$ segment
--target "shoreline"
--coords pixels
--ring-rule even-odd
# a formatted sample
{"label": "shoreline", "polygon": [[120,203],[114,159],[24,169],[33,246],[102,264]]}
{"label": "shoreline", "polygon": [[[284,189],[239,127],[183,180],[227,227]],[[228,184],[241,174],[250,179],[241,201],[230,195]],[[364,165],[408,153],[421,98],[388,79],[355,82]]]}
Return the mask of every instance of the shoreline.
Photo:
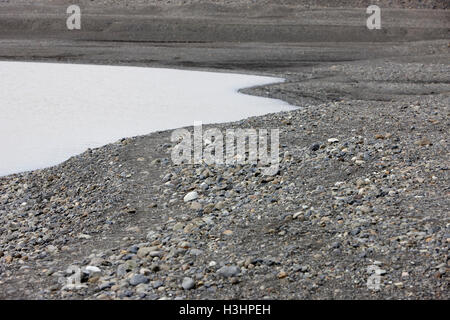
{"label": "shoreline", "polygon": [[[130,44],[124,47],[95,42],[89,47],[65,39],[56,46],[37,47],[37,39],[31,38],[29,49],[23,49],[24,40],[1,42],[0,56],[34,59],[73,60],[114,64],[131,63],[154,66],[227,69],[232,72],[266,73],[287,79],[282,83],[242,90],[247,94],[280,99],[300,108],[223,124],[204,125],[204,128],[280,128],[280,171],[275,177],[264,177],[257,166],[172,166],[170,159],[170,130],[125,139],[85,152],[51,168],[0,178],[0,298],[11,299],[400,299],[449,299],[449,261],[448,250],[450,226],[448,135],[450,96],[450,73],[448,39],[401,42],[340,44],[336,43],[282,43]],[[69,274],[65,272],[69,265],[98,267],[100,272],[86,273],[82,288],[76,289],[65,286]],[[380,269],[380,290],[371,290],[367,285],[369,266]],[[185,202],[183,198],[193,190],[198,198]]]}
{"label": "shoreline", "polygon": [[[106,146],[104,145],[113,144],[120,140],[142,136],[146,136],[152,133],[158,132],[173,131],[182,128],[192,127],[188,125],[189,126],[171,128],[162,130],[154,130],[149,128],[147,133],[125,136],[113,140],[115,140],[107,143],[98,146],[87,148],[81,152],[75,155],[75,154],[56,164],[49,165],[44,167],[21,171],[16,172],[7,174],[0,175],[0,178],[7,178],[11,175],[25,173],[57,166],[72,157],[83,153],[87,150],[93,150]],[[269,82],[269,77],[255,79],[254,82],[265,82],[265,84],[257,84],[249,86],[244,86],[233,90],[233,94],[249,95],[242,92],[244,91],[254,90],[259,87],[263,87],[275,85],[284,83],[287,80],[283,78],[276,78],[271,75],[270,80],[274,82]],[[176,69],[148,67],[140,67],[134,66],[134,68],[146,68],[151,70],[151,72],[157,72],[161,70],[182,71],[187,71],[199,73],[211,74],[215,74],[212,70],[206,71],[194,70],[190,70],[178,68]],[[280,108],[283,109],[288,108],[288,107],[293,109],[298,107],[290,105],[279,99],[277,99],[280,104]],[[88,66],[100,66],[96,64],[81,63],[75,64],[67,63],[67,65],[79,65],[87,67]],[[231,76],[238,75],[247,75],[243,73],[226,72],[222,70],[223,71],[219,73],[226,73]],[[225,122],[218,122],[214,121],[210,123],[204,123],[207,124],[214,125],[214,124],[234,122],[225,119]],[[60,146],[55,146],[54,149],[60,149]],[[49,65],[49,66],[53,65],[46,62],[41,62]],[[247,115],[242,115],[244,116],[243,120],[247,118]],[[130,68],[130,66],[117,66],[120,67],[126,67]],[[193,76],[196,74],[190,73],[189,76]],[[108,65],[114,67],[118,67],[115,65]],[[18,61],[7,61],[10,62],[20,62]],[[149,125],[150,128],[155,125]],[[34,62],[27,61],[30,63],[36,63]],[[269,106],[273,109],[274,106]],[[284,106],[281,106],[282,102]],[[286,109],[281,111],[287,111]],[[49,162],[53,162],[51,159]],[[79,142],[76,143],[78,146]],[[263,108],[265,106],[260,106]],[[260,107],[258,104],[258,108]]]}
{"label": "shoreline", "polygon": [[[108,298],[108,292],[117,292],[119,299],[123,293],[122,286],[129,287],[130,273],[121,274],[119,270],[123,264],[119,263],[127,254],[131,254],[142,268],[162,268],[162,271],[152,271],[149,275],[150,281],[160,281],[166,279],[169,290],[173,294],[198,299],[207,298],[228,298],[235,294],[233,288],[237,286],[246,290],[258,287],[259,277],[271,270],[273,277],[268,280],[263,276],[264,284],[268,281],[278,294],[269,296],[276,299],[312,298],[316,297],[327,298],[348,298],[356,296],[363,298],[384,298],[387,293],[391,299],[393,296],[407,298],[408,290],[402,290],[374,292],[365,290],[363,285],[355,288],[339,281],[334,284],[330,283],[331,288],[348,288],[339,293],[333,293],[328,291],[329,286],[321,280],[321,273],[317,270],[326,269],[327,259],[316,261],[315,255],[326,253],[338,261],[344,261],[349,258],[356,259],[345,263],[360,265],[359,270],[355,272],[353,279],[365,279],[364,272],[365,265],[375,261],[381,261],[383,267],[389,271],[386,281],[394,281],[402,278],[396,270],[395,264],[388,257],[405,258],[409,261],[416,261],[416,268],[405,268],[409,275],[408,281],[412,280],[417,291],[413,297],[432,298],[419,288],[425,288],[421,278],[417,278],[412,274],[417,274],[417,267],[427,275],[427,270],[442,270],[442,266],[436,269],[432,269],[446,260],[434,258],[430,260],[420,255],[416,256],[410,252],[403,254],[399,252],[391,252],[383,253],[382,247],[377,245],[378,241],[361,251],[359,245],[353,249],[351,239],[365,239],[359,237],[360,233],[371,229],[357,228],[351,228],[354,224],[359,225],[365,220],[364,216],[369,215],[375,221],[392,210],[407,213],[402,207],[409,206],[414,203],[419,206],[417,211],[411,216],[411,212],[402,217],[395,214],[384,217],[379,222],[375,223],[383,231],[383,219],[389,224],[399,218],[414,221],[423,214],[421,208],[427,208],[432,203],[433,210],[432,227],[434,231],[429,236],[436,240],[443,237],[448,216],[445,212],[448,207],[448,202],[443,194],[439,196],[439,189],[444,190],[447,177],[446,171],[433,170],[433,174],[438,176],[437,181],[424,171],[425,177],[421,173],[418,178],[414,175],[408,176],[408,180],[419,185],[412,190],[404,189],[401,193],[398,188],[404,185],[398,180],[394,180],[392,186],[382,191],[387,180],[370,174],[372,170],[379,172],[386,170],[395,172],[405,166],[397,160],[383,161],[382,167],[377,167],[376,162],[381,159],[362,160],[364,164],[354,165],[351,159],[343,160],[350,163],[348,176],[344,178],[340,173],[336,177],[335,165],[341,161],[330,159],[333,163],[330,167],[325,162],[322,166],[320,159],[336,147],[331,143],[326,143],[327,139],[337,137],[340,141],[338,146],[358,146],[350,135],[343,134],[322,133],[322,139],[299,136],[310,141],[302,141],[300,151],[298,145],[293,148],[292,142],[297,140],[295,133],[292,137],[287,130],[291,127],[314,125],[314,118],[316,114],[324,111],[335,114],[342,110],[342,104],[347,108],[355,107],[352,102],[330,103],[297,110],[250,118],[236,122],[217,125],[212,126],[224,128],[248,126],[254,127],[262,126],[266,127],[284,121],[292,124],[286,125],[280,138],[281,145],[289,145],[281,150],[282,157],[282,167],[280,171],[280,175],[275,177],[277,186],[284,181],[289,184],[296,183],[292,191],[281,189],[284,196],[274,194],[270,185],[272,181],[266,182],[261,178],[251,176],[249,181],[255,180],[260,189],[236,192],[231,194],[224,193],[219,189],[226,190],[231,186],[212,187],[216,196],[207,196],[211,193],[200,188],[199,184],[192,180],[189,184],[183,183],[176,176],[183,172],[183,176],[198,179],[198,166],[177,167],[170,165],[170,160],[165,152],[171,130],[151,134],[127,139],[89,151],[74,157],[58,166],[25,174],[11,176],[7,179],[0,178],[0,183],[3,195],[7,185],[22,190],[23,183],[30,181],[31,189],[23,190],[25,194],[36,196],[42,194],[45,198],[46,190],[59,190],[62,186],[66,188],[82,188],[82,203],[96,202],[101,199],[102,204],[99,208],[95,206],[90,209],[87,217],[82,219],[85,209],[75,207],[70,210],[70,205],[66,208],[73,215],[71,224],[76,221],[76,227],[71,227],[69,242],[64,245],[61,238],[66,238],[58,232],[54,234],[54,239],[41,250],[28,258],[28,262],[36,261],[40,266],[41,271],[52,275],[38,275],[36,281],[43,281],[44,292],[30,296],[18,291],[19,297],[63,298],[67,299],[80,298],[79,291],[97,298]],[[190,252],[195,252],[194,265],[206,266],[203,272],[214,280],[210,280],[213,287],[220,284],[224,288],[214,292],[193,290],[188,292],[178,291],[179,279],[186,275],[183,271],[179,276],[168,280],[161,273],[167,274],[164,270],[172,272],[182,265],[182,256],[189,256]],[[55,285],[50,284],[64,275],[64,270],[66,264],[73,264],[81,266],[90,265],[97,265],[107,274],[118,268],[115,272],[119,272],[116,276],[121,281],[102,276],[99,283],[88,285],[88,289],[74,290],[62,290],[60,286],[56,289]],[[356,209],[351,217],[344,218],[339,215],[330,215],[322,211],[321,201],[339,203],[343,200],[336,200],[352,190],[358,185],[364,189],[361,200],[351,200],[354,196],[350,196],[349,201],[354,203]],[[306,243],[299,246],[303,248],[300,255],[300,261],[308,261],[306,265],[297,265],[294,260],[277,259],[275,252],[279,252],[279,247],[288,239],[294,237],[297,232]],[[442,146],[438,137],[433,138],[430,146],[426,140],[423,146],[417,145],[417,141],[406,140],[401,136],[401,154],[409,155],[411,147],[417,152],[442,150]],[[34,212],[33,216],[37,215],[40,224],[49,219],[56,213],[47,212],[40,213],[34,211],[34,207],[29,208],[21,206],[23,195],[12,202],[8,201],[5,208],[16,208],[12,212]],[[219,271],[222,262],[226,266],[230,261],[232,265],[251,272],[255,269],[255,274],[238,274],[230,279],[215,275],[213,270]],[[386,139],[386,133],[382,139],[374,137],[383,130],[371,130],[373,135],[365,134],[363,146],[367,144],[366,139],[383,142],[386,150],[390,150],[392,146],[398,144],[395,139],[399,137],[399,132],[390,129],[392,136]],[[243,170],[249,174],[254,171],[248,165],[236,168],[202,167],[210,172],[210,177],[214,178]],[[212,236],[220,242],[225,243],[227,247],[222,258],[213,253],[208,251],[206,237]],[[350,242],[332,241],[336,236],[328,238],[327,233],[335,228],[336,221],[343,221],[344,227],[336,235],[348,233]],[[331,244],[319,250],[315,249],[306,251],[310,258],[305,257],[305,250],[317,235],[325,236],[326,242]],[[382,240],[399,234],[412,242],[418,236],[414,233],[407,236],[405,232],[411,229],[386,229],[387,235],[380,236]],[[8,270],[14,270],[14,286],[22,286],[16,282],[21,280],[20,264],[10,269],[20,258],[14,258],[7,268],[2,270],[2,275],[8,274]],[[249,251],[239,247],[239,242],[245,240],[245,248],[253,248],[252,243],[272,243],[267,251],[261,251],[255,248],[250,255],[243,253]],[[154,248],[161,251],[163,255],[156,260],[137,252],[133,255],[134,245],[144,252],[149,248]],[[59,200],[62,194],[57,192],[48,199],[51,203],[60,203],[57,210],[61,210],[74,200],[68,198]],[[182,198],[192,187],[200,193],[200,199],[193,204],[183,202]],[[143,296],[137,292],[135,298],[143,298],[150,299],[166,297],[171,298],[165,294],[159,294],[165,292],[152,289]],[[111,159],[112,154],[119,158],[118,162],[122,167],[114,165],[112,171],[106,166],[96,164],[99,160],[106,165],[107,159]],[[293,286],[297,288],[299,279],[303,289],[300,295],[288,295],[283,288]],[[179,244],[189,241],[188,248],[182,250],[181,257],[166,258],[178,250]],[[429,200],[423,199],[420,204],[412,200],[411,195],[424,193],[429,194]],[[386,193],[382,198],[388,202],[381,205],[374,205],[373,200],[378,198],[377,192]],[[278,279],[281,272],[289,272],[289,278],[298,279],[293,282]],[[253,197],[249,204],[240,204],[240,194]],[[446,299],[446,295],[438,291],[433,294],[433,299]],[[237,175],[232,185],[232,190],[242,182],[242,177]],[[434,278],[434,288],[439,289],[440,285],[445,278]],[[234,296],[234,297],[247,298],[260,298],[264,297],[257,294]],[[251,223],[250,232],[256,240],[250,241],[246,235],[249,231],[245,225]],[[99,193],[92,194],[88,191],[91,185],[97,186],[94,190],[100,189]],[[297,182],[299,177],[304,178],[308,188],[300,187],[304,184]],[[312,152],[314,141],[319,141],[319,150]],[[9,298],[16,296],[11,291],[1,291]],[[171,239],[167,244],[159,242],[169,234]],[[209,268],[210,261],[215,261],[219,264],[217,268]],[[368,142],[367,149],[369,153],[374,151],[372,142]],[[396,209],[388,204],[394,200],[401,207]],[[431,241],[429,250],[434,251],[438,243]],[[230,260],[225,258],[227,254],[237,255]],[[47,251],[50,245],[56,247],[55,251]],[[11,288],[7,282],[2,284],[2,288]],[[224,234],[228,229],[233,231],[231,236]],[[296,199],[299,194],[305,194],[306,198]],[[305,222],[308,227],[316,231],[305,231]],[[98,287],[106,288],[99,293],[95,293]],[[304,162],[310,163],[309,167],[304,167],[300,164]],[[246,221],[240,228],[238,221],[242,220]],[[310,158],[317,159],[318,163],[314,165]],[[311,277],[316,280],[310,281],[300,281]],[[338,187],[334,186],[338,181],[344,181]],[[145,158],[143,164],[135,159]],[[374,187],[381,191],[369,191]],[[87,181],[84,183],[73,183],[76,181]],[[435,181],[432,185],[425,181]],[[371,180],[367,185],[364,179]],[[42,190],[41,186],[50,184]],[[52,267],[41,268],[47,264]],[[342,192],[341,196],[332,196]],[[164,228],[158,232],[158,226]],[[168,195],[166,190],[173,190]],[[425,281],[432,281],[427,276]],[[326,232],[319,231],[325,227]],[[102,223],[105,219],[111,222]],[[118,253],[124,250],[129,253]],[[316,166],[322,168],[318,172]],[[167,178],[170,183],[167,188]],[[165,190],[161,193],[155,190]],[[57,261],[56,266],[51,261]],[[319,189],[322,185],[326,189]],[[255,195],[260,191],[262,195]],[[104,260],[109,261],[106,266]],[[328,289],[322,292],[321,288]],[[270,249],[274,244],[276,248]],[[321,126],[326,126],[326,121]],[[127,195],[130,190],[132,195]],[[115,290],[110,291],[107,287]],[[100,225],[101,229],[97,230]]]}

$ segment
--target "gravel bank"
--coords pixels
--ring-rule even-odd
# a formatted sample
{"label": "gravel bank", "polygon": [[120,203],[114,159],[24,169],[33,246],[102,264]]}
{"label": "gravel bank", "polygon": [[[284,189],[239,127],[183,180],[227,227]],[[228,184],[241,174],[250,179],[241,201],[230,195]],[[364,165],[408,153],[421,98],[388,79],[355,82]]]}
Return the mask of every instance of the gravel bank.
{"label": "gravel bank", "polygon": [[[0,179],[0,213],[1,297],[6,298],[145,298],[150,299],[203,298],[427,298],[448,299],[449,190],[448,169],[448,117],[450,97],[447,92],[406,96],[394,101],[343,100],[307,105],[295,111],[252,118],[238,122],[215,126],[221,128],[280,128],[281,154],[282,160],[279,172],[275,177],[261,176],[259,167],[247,165],[228,167],[171,165],[169,131],[128,139],[86,152],[55,167]],[[315,72],[338,72],[352,75],[354,82],[370,73],[376,82],[413,78],[420,69],[422,81],[448,83],[449,65],[378,63],[370,72],[361,65],[322,68]],[[100,272],[85,272],[82,288],[75,289],[65,286],[61,279],[69,276],[65,271],[69,265],[98,267]],[[380,291],[367,290],[367,267],[374,264],[383,270]],[[264,88],[267,95],[280,94],[283,90],[276,85]],[[185,202],[183,198],[193,190],[198,198]],[[299,85],[289,81],[284,87]]]}
{"label": "gravel bank", "polygon": [[[0,298],[55,299],[247,299],[449,299],[449,140],[450,73],[448,40],[420,41],[410,43],[316,44],[301,43],[267,44],[141,45],[137,44],[116,45],[96,43],[85,45],[45,40],[49,47],[37,46],[34,38],[26,41],[1,40],[0,53],[9,59],[43,60],[178,67],[205,69],[217,68],[287,78],[285,83],[243,90],[247,93],[282,99],[301,108],[290,112],[272,114],[214,126],[223,130],[230,128],[279,128],[281,165],[278,174],[272,177],[262,176],[260,167],[248,165],[230,166],[172,165],[170,131],[129,138],[81,154],[55,167],[0,178]],[[367,288],[368,268],[375,268],[380,278],[380,290]],[[79,286],[67,285],[77,268],[81,269]]]}

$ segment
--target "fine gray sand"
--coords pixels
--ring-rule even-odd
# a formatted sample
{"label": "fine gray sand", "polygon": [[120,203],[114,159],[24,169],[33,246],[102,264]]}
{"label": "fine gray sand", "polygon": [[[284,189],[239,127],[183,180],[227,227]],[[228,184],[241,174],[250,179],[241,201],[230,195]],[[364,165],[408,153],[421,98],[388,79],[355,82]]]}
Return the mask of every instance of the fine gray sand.
{"label": "fine gray sand", "polygon": [[[246,93],[282,99],[300,108],[295,110],[213,126],[224,130],[228,128],[280,128],[280,167],[277,176],[262,176],[260,167],[248,165],[226,166],[172,165],[170,130],[128,139],[83,153],[55,167],[0,178],[0,299],[344,299],[449,299],[449,191],[450,15],[448,1],[375,1],[382,9],[382,30],[368,30],[365,25],[367,1],[254,1],[246,0],[214,1],[4,1],[0,1],[0,60],[42,61],[163,67],[269,75],[288,79],[285,83],[242,90]],[[83,10],[81,31],[65,30],[66,5],[78,2]],[[95,266],[83,271],[81,289],[67,287],[67,268],[72,265],[80,267]],[[380,290],[367,288],[368,268],[375,266],[380,272]],[[194,190],[198,198],[185,203],[184,196]]]}

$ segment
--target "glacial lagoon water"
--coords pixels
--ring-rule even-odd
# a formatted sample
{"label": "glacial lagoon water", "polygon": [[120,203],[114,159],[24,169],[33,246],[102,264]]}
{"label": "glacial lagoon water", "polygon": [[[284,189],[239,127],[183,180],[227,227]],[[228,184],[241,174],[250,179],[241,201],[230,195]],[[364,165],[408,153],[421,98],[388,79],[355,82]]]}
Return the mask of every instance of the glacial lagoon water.
{"label": "glacial lagoon water", "polygon": [[147,134],[151,132],[193,125],[194,121],[201,121],[205,124],[228,122],[279,111],[292,110],[292,106],[279,100],[245,95],[237,91],[242,88],[285,81],[279,78],[237,74],[136,67],[22,62],[0,62],[0,176],[56,165],[86,150],[114,142],[121,138]]}

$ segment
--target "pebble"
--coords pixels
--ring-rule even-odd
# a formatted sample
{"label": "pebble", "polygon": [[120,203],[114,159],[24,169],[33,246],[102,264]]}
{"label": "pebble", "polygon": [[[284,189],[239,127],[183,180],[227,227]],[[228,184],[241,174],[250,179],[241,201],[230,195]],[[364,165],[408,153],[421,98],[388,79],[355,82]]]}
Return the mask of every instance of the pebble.
{"label": "pebble", "polygon": [[182,282],[182,286],[184,290],[189,290],[194,288],[195,286],[195,282],[192,278],[186,277],[185,277]]}
{"label": "pebble", "polygon": [[229,236],[233,234],[233,231],[231,230],[226,230],[222,233],[225,235]]}
{"label": "pebble", "polygon": [[301,211],[294,213],[292,217],[294,219],[296,219],[301,216],[303,212]]}
{"label": "pebble", "polygon": [[185,203],[186,202],[192,201],[198,198],[198,193],[196,191],[192,191],[192,192],[187,193],[183,199]]}
{"label": "pebble", "polygon": [[240,268],[236,266],[223,266],[219,270],[218,269],[216,273],[221,276],[227,278],[239,275],[240,271]]}
{"label": "pebble", "polygon": [[95,266],[86,266],[85,269],[89,274],[101,273],[101,269]]}
{"label": "pebble", "polygon": [[130,285],[135,286],[139,285],[140,284],[146,284],[149,282],[149,278],[143,275],[139,274],[136,274],[132,276],[129,281]]}
{"label": "pebble", "polygon": [[320,145],[319,143],[315,143],[311,145],[310,150],[312,151],[316,151],[320,149]]}
{"label": "pebble", "polygon": [[202,205],[198,202],[192,202],[191,205],[191,209],[194,210],[200,210],[202,209]]}

